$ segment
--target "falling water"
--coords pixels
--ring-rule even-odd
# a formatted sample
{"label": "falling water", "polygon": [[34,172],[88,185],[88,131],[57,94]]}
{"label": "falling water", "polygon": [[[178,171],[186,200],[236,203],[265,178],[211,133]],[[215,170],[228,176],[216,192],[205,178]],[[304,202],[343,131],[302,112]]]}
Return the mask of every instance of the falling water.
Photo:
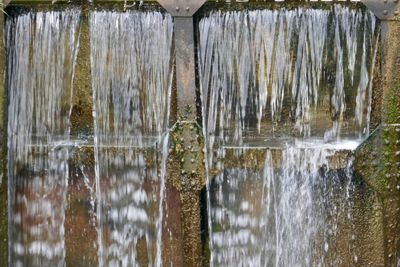
{"label": "falling water", "polygon": [[8,113],[8,157],[9,191],[9,250],[11,266],[65,266],[65,231],[64,227],[66,204],[66,194],[69,172],[68,164],[69,150],[60,144],[69,140],[71,99],[74,67],[78,47],[77,32],[80,14],[79,10],[69,10],[62,12],[45,12],[29,13],[12,16],[7,19],[8,75],[9,104]]}
{"label": "falling water", "polygon": [[[155,12],[128,12],[124,13],[100,11],[91,13],[90,22],[93,97],[94,103],[96,176],[99,259],[100,266],[135,266],[140,265],[161,266],[161,227],[163,184],[165,172],[166,151],[163,155],[161,173],[159,178],[157,153],[144,152],[149,149],[157,150],[156,144],[161,140],[160,135],[167,129],[169,110],[169,98],[171,91],[171,62],[172,20],[170,16]],[[168,147],[164,140],[163,148]]]}
{"label": "falling water", "polygon": [[[336,266],[345,263],[335,248],[341,241],[342,225],[352,225],[352,153],[368,132],[373,69],[376,51],[375,18],[371,13],[336,5],[329,10],[297,8],[292,10],[271,10],[212,12],[200,21],[199,62],[203,116],[208,155],[207,168],[209,172],[208,193],[211,265],[221,266]],[[246,164],[235,167],[226,166],[227,153],[232,150],[234,157],[246,157],[247,151],[258,150],[265,151],[263,166],[249,168]],[[350,240],[346,251],[353,252]]]}
{"label": "falling water", "polygon": [[210,202],[212,207],[210,212],[213,230],[211,235],[213,247],[212,252],[213,261],[215,266],[231,266],[235,264],[242,266],[335,266],[342,261],[331,250],[331,246],[336,246],[335,240],[341,220],[349,220],[348,215],[351,211],[351,164],[342,167],[338,170],[334,160],[337,147],[303,143],[299,142],[294,145],[288,145],[281,149],[265,149],[265,166],[259,170],[249,169],[243,166],[235,168],[225,167],[222,157],[217,163],[219,173],[211,182]]}
{"label": "falling water", "polygon": [[[319,10],[299,8],[292,10],[265,10],[234,12],[213,12],[200,21],[200,65],[203,105],[208,134],[218,137],[220,141],[243,142],[247,137],[256,135],[267,136],[293,136],[313,136],[324,137],[328,140],[335,140],[342,137],[359,137],[369,123],[361,118],[366,115],[368,97],[366,89],[372,80],[372,61],[375,48],[375,17],[370,13],[336,5],[330,10]],[[349,32],[349,27],[355,30]]]}

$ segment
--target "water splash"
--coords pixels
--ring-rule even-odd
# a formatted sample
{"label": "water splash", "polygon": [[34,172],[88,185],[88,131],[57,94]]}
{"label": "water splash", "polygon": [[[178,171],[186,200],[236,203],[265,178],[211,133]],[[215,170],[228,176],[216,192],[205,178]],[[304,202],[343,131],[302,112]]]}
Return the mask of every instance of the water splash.
{"label": "water splash", "polygon": [[[299,146],[291,146],[281,150],[267,149],[265,153],[265,164],[263,169],[259,171],[252,169],[241,168],[233,169],[225,168],[222,161],[216,164],[221,173],[213,178],[211,188],[211,205],[212,231],[211,236],[213,245],[211,257],[215,266],[336,266],[341,260],[330,248],[335,246],[335,240],[338,230],[340,221],[348,220],[348,215],[351,211],[351,195],[352,189],[351,172],[344,172],[330,167],[330,159],[337,151],[328,149],[307,148]],[[352,169],[351,162],[346,169]]]}
{"label": "water splash", "polygon": [[90,25],[93,97],[94,103],[96,177],[99,256],[99,266],[117,265],[128,266],[146,264],[150,266],[161,266],[161,211],[165,170],[164,153],[160,180],[157,165],[150,162],[158,162],[156,153],[145,153],[144,148],[152,148],[161,140],[160,135],[167,130],[169,115],[169,99],[171,92],[171,72],[172,18],[168,15],[164,15],[158,12],[123,12],[96,11],[90,15]]}
{"label": "water splash", "polygon": [[9,91],[8,124],[8,161],[9,189],[9,253],[9,263],[13,266],[33,265],[38,266],[65,266],[65,231],[64,227],[69,170],[68,163],[70,152],[68,148],[57,146],[57,138],[69,140],[70,122],[69,118],[71,103],[73,73],[78,47],[78,30],[80,11],[74,9],[61,12],[42,12],[22,14],[8,17],[6,25],[6,43],[8,51],[8,87]]}

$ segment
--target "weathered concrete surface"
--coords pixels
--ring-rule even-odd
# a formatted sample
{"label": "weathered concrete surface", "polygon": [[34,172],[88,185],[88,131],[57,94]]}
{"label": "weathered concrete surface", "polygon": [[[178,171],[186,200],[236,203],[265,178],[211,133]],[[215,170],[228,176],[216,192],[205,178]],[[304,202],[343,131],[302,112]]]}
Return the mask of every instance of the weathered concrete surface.
{"label": "weathered concrete surface", "polygon": [[7,266],[8,258],[8,228],[7,211],[8,187],[6,171],[7,143],[7,136],[6,131],[7,127],[6,118],[6,108],[5,77],[6,62],[5,57],[4,32],[4,14],[0,11],[0,266]]}
{"label": "weathered concrete surface", "polygon": [[83,4],[82,11],[79,34],[79,51],[77,57],[73,86],[74,91],[72,101],[71,126],[71,136],[82,135],[92,135],[94,130],[93,122],[94,122],[92,110],[93,105],[92,90],[91,71],[90,48],[89,19],[89,15],[88,4]]}
{"label": "weathered concrete surface", "polygon": [[[97,232],[95,220],[90,201],[92,192],[88,189],[88,184],[92,186],[95,184],[95,170],[94,149],[90,147],[84,147],[75,152],[73,157],[69,163],[70,172],[68,177],[67,206],[65,217],[65,234],[66,266],[83,267],[93,267],[98,266],[98,261],[97,252],[98,248],[97,243]],[[85,178],[87,180],[85,185]]]}
{"label": "weathered concrete surface", "polygon": [[[203,151],[204,145],[204,141],[200,127],[195,122],[177,122],[171,133],[169,160],[167,168],[166,197],[166,207],[164,239],[164,249],[165,265],[169,265],[172,260],[174,266],[203,266],[206,260],[203,252],[201,234],[201,191],[205,186],[205,178],[204,155]],[[167,250],[171,245],[175,250]]]}
{"label": "weathered concrete surface", "polygon": [[[362,267],[367,266],[386,267],[384,258],[385,242],[383,228],[383,209],[381,200],[378,194],[359,177],[355,177],[355,183],[352,215],[352,225],[348,235],[349,239],[353,246],[353,253],[348,256],[348,262],[352,262],[351,266],[358,266]],[[340,251],[341,255],[347,251]]]}
{"label": "weathered concrete surface", "polygon": [[[201,193],[205,186],[205,160],[203,151],[204,145],[204,140],[201,128],[197,123],[199,114],[199,93],[196,83],[195,39],[193,18],[191,16],[181,17],[181,11],[188,15],[194,13],[195,10],[188,7],[184,9],[173,7],[174,23],[175,65],[175,76],[171,102],[171,125],[173,125],[170,136],[170,145],[167,171],[163,241],[163,266],[204,266],[208,262],[203,250],[205,239],[202,240],[202,232]],[[188,6],[192,4],[198,8],[205,2],[197,3],[188,1]],[[164,5],[169,3],[163,0]]]}
{"label": "weathered concrete surface", "polygon": [[[85,174],[90,184],[94,184],[94,153],[93,148],[87,147],[79,150],[71,160],[70,165],[71,171],[68,182],[68,207],[66,211],[65,225],[66,233],[65,237],[66,251],[66,262],[67,266],[98,266],[97,249],[97,238],[96,225],[93,221],[93,214],[90,214],[90,206],[89,202],[91,195],[84,182]],[[82,9],[79,33],[79,50],[77,56],[73,86],[71,121],[71,133],[73,139],[80,135],[88,136],[93,134],[92,96],[91,75],[90,47],[89,24],[89,10],[87,1],[82,1]],[[85,240],[81,239],[85,236]]]}
{"label": "weathered concrete surface", "polygon": [[[282,156],[284,148],[260,148],[262,149],[254,148],[244,148],[240,149],[236,148],[225,148],[223,153],[219,153],[215,150],[213,151],[214,167],[209,172],[213,175],[219,175],[220,171],[216,165],[223,163],[224,168],[235,168],[239,166],[246,168],[258,170],[260,171],[264,169],[265,165],[266,152],[270,150],[272,154],[272,163],[274,168],[281,168],[284,163],[282,160]],[[331,170],[345,169],[347,166],[349,161],[353,156],[353,151],[347,150],[339,150],[332,155],[328,157],[329,166]]]}
{"label": "weathered concrete surface", "polygon": [[[400,21],[382,21],[382,51],[381,58],[382,62],[381,71],[381,83],[374,89],[380,91],[380,110],[373,111],[380,114],[381,125],[357,151],[355,165],[357,174],[361,176],[366,183],[377,193],[378,198],[374,200],[376,205],[381,206],[381,219],[382,225],[378,226],[382,228],[382,232],[384,245],[384,259],[383,266],[396,266],[400,256],[400,139],[400,28]],[[365,220],[371,219],[366,217]]]}

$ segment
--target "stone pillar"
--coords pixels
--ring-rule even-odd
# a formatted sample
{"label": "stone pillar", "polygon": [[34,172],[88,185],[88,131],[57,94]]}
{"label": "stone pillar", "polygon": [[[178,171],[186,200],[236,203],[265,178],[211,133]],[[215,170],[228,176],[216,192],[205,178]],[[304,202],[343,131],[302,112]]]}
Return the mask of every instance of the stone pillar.
{"label": "stone pillar", "polygon": [[382,61],[382,112],[383,136],[382,153],[381,155],[384,165],[381,170],[381,178],[386,186],[385,194],[383,196],[384,231],[386,248],[385,255],[386,266],[396,266],[400,256],[400,16],[397,10],[397,15],[395,19],[391,21],[383,21],[382,25],[383,54]]}
{"label": "stone pillar", "polygon": [[[85,185],[82,171],[79,166],[85,166],[85,170],[90,184],[94,184],[94,150],[90,147],[77,149],[69,163],[70,172],[68,184],[68,207],[66,211],[65,224],[66,233],[65,237],[66,255],[66,262],[67,266],[98,266],[97,247],[93,245],[97,243],[97,235],[96,228],[92,221],[91,215],[86,201],[90,198],[91,194]],[[81,134],[89,136],[93,134],[94,123],[92,110],[93,106],[92,89],[90,47],[89,18],[90,13],[88,1],[82,1],[82,7],[80,24],[79,29],[79,49],[75,66],[73,86],[71,121],[71,138],[74,139]],[[85,242],[81,242],[83,234],[85,237]]]}
{"label": "stone pillar", "polygon": [[391,14],[395,16],[389,18],[381,17],[381,65],[380,81],[374,89],[378,99],[380,109],[372,111],[379,114],[380,120],[380,126],[358,150],[356,154],[356,160],[355,165],[356,171],[363,179],[377,194],[379,199],[377,205],[380,206],[381,225],[383,238],[384,256],[384,262],[381,266],[396,266],[400,258],[400,141],[400,25],[399,4],[396,9],[390,10],[385,9],[381,12],[386,15]]}
{"label": "stone pillar", "polygon": [[[201,230],[201,191],[205,186],[205,180],[204,155],[203,151],[204,145],[201,128],[194,122],[177,122],[172,130],[170,142],[170,151],[167,172],[167,200],[173,200],[166,203],[167,227],[168,232],[175,229],[174,225],[180,225],[176,233],[170,233],[175,242],[170,244],[177,248],[170,256],[179,251],[183,251],[182,260],[178,259],[180,263],[174,262],[180,266],[203,266],[204,257],[202,249]],[[167,243],[164,243],[164,247],[170,247],[167,235]],[[180,241],[177,242],[176,236]]]}
{"label": "stone pillar", "polygon": [[171,0],[157,0],[174,18],[174,34],[176,74],[175,78],[176,84],[171,103],[177,104],[172,109],[173,126],[170,135],[169,161],[167,167],[163,248],[163,258],[165,266],[203,266],[204,255],[202,250],[201,227],[201,191],[205,186],[205,178],[204,153],[202,153],[204,146],[204,140],[201,128],[197,123],[197,100],[198,90],[196,86],[195,56],[193,14],[204,4],[205,0],[191,0],[187,1]]}

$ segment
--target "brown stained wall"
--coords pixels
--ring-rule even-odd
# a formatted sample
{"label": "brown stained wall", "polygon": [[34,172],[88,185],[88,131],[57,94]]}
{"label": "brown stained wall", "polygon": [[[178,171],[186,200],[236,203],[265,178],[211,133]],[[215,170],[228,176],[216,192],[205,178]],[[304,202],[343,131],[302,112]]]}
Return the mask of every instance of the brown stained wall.
{"label": "brown stained wall", "polygon": [[382,59],[383,64],[382,71],[382,114],[383,122],[387,124],[400,124],[400,18],[396,21],[386,21],[382,23],[383,41],[382,45],[384,56]]}
{"label": "brown stained wall", "polygon": [[[395,266],[395,257],[393,253],[400,251],[399,214],[397,209],[400,205],[400,199],[399,194],[394,193],[387,197],[377,193],[363,182],[360,184],[355,206],[357,212],[354,216],[358,226],[355,230],[359,237],[355,242],[357,249],[358,258],[354,265],[359,266]],[[373,127],[377,126],[380,121],[388,123],[400,123],[400,29],[399,22],[386,22],[387,39],[383,41],[384,52],[381,56],[383,61],[382,74],[377,76],[375,83],[373,114]],[[73,105],[71,120],[73,135],[84,133],[89,134],[93,133],[93,127],[90,67],[90,42],[88,22],[87,18],[88,12],[84,11],[82,18],[80,36],[80,49],[75,71]],[[6,266],[7,256],[7,183],[5,172],[6,146],[6,139],[5,106],[4,75],[5,65],[3,37],[0,41],[0,95],[0,122],[0,137],[3,141],[0,154],[0,174],[3,178],[0,187],[0,266]],[[182,260],[185,256],[180,254],[183,250],[183,239],[181,214],[183,207],[180,203],[185,197],[180,198],[179,193],[172,185],[168,185],[166,195],[167,217],[164,230],[164,255],[178,266],[183,266]],[[395,188],[400,175],[398,166],[399,158],[395,156],[396,146],[387,146],[389,150],[381,149],[382,154],[388,153],[389,158],[382,160],[378,167],[385,170],[378,173],[384,177],[386,183],[386,174],[395,175],[391,179],[391,189]],[[78,207],[83,205],[70,202],[71,208],[67,213],[66,223],[73,227],[88,223],[87,214]],[[74,238],[79,236],[79,229],[72,229],[73,233],[66,233],[66,246],[75,249],[76,253],[67,255],[67,261],[73,265],[79,262],[80,254],[84,251],[78,251],[79,247]],[[255,154],[251,158],[249,165],[259,160],[258,168],[264,161],[264,155]],[[388,138],[389,142],[397,142],[396,128]],[[4,18],[2,14],[0,18],[0,35],[3,36],[3,26]],[[170,240],[169,231],[178,234]],[[198,219],[199,213],[196,209],[193,218]],[[197,199],[190,199],[195,205],[199,205]],[[87,260],[96,266],[96,259]],[[94,235],[94,229],[88,229],[90,235]],[[366,156],[359,161],[372,160]],[[367,174],[375,177],[376,172]],[[389,167],[384,164],[393,162]],[[32,3],[44,1],[29,1]],[[72,190],[69,194],[75,194]],[[96,252],[90,251],[91,255]],[[179,171],[176,176],[180,176]]]}
{"label": "brown stained wall", "polygon": [[387,266],[395,266],[400,258],[400,19],[393,21],[388,21],[383,23],[384,42],[383,43],[383,54],[384,52],[382,74],[383,78],[382,89],[382,122],[389,125],[384,128],[383,138],[384,144],[383,156],[385,164],[381,179],[387,180],[387,192],[383,198],[384,222],[385,245],[386,249],[385,253]]}
{"label": "brown stained wall", "polygon": [[93,123],[94,123],[92,110],[93,104],[91,81],[91,72],[90,49],[89,22],[89,12],[87,7],[83,6],[82,11],[79,34],[79,50],[76,63],[73,87],[74,91],[72,101],[71,126],[71,136],[77,136],[78,134],[93,135]]}
{"label": "brown stained wall", "polygon": [[352,232],[354,236],[354,241],[349,235],[350,241],[354,242],[354,255],[349,255],[349,261],[353,263],[354,266],[370,266],[385,267],[384,253],[383,218],[383,213],[381,200],[378,194],[361,180],[359,180],[356,186],[353,213],[354,228]]}
{"label": "brown stained wall", "polygon": [[[373,123],[380,122],[380,126],[364,144],[358,150],[355,164],[356,172],[374,193],[375,197],[366,194],[364,208],[366,212],[364,218],[365,228],[374,230],[360,235],[369,238],[374,232],[380,241],[374,243],[382,245],[380,254],[384,257],[379,261],[375,260],[379,255],[367,250],[363,252],[373,260],[375,256],[374,266],[396,266],[400,256],[400,51],[400,21],[382,21],[381,67],[381,72],[375,82],[374,115]],[[380,207],[377,211],[373,212],[370,207]]]}

